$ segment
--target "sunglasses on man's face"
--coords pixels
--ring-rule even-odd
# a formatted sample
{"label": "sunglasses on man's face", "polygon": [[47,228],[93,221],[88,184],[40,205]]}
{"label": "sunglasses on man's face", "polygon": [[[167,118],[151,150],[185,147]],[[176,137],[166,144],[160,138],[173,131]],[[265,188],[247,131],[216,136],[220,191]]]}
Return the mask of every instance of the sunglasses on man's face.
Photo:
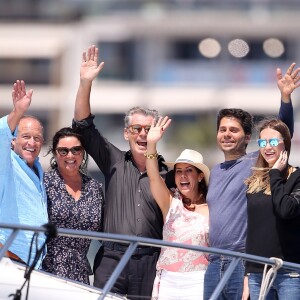
{"label": "sunglasses on man's face", "polygon": [[258,139],[258,144],[260,148],[264,148],[267,146],[268,142],[271,147],[275,147],[279,145],[279,142],[283,140],[284,139],[274,138],[270,138],[272,139],[267,140],[269,139]]}
{"label": "sunglasses on man's face", "polygon": [[61,156],[67,156],[70,151],[73,155],[78,155],[82,153],[83,149],[83,147],[81,146],[75,146],[71,148],[63,147],[57,147],[56,150]]}
{"label": "sunglasses on man's face", "polygon": [[130,130],[132,134],[139,134],[142,130],[143,128],[145,132],[147,135],[151,127],[151,125],[145,125],[135,124],[133,125],[128,126],[128,127]]}

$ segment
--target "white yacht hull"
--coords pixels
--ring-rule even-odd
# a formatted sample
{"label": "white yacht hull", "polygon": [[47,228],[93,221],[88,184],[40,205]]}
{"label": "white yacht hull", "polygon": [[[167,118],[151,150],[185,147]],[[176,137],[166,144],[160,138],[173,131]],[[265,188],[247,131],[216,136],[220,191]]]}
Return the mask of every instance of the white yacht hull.
{"label": "white yacht hull", "polygon": [[[101,295],[101,290],[84,284],[80,284],[66,279],[62,279],[55,276],[52,276],[45,272],[34,270],[31,275],[28,300],[65,300],[69,299],[76,300],[91,300],[98,299]],[[14,297],[8,295],[16,294],[16,290],[21,288],[25,280],[24,278],[25,266],[13,262],[7,258],[3,258],[0,263],[0,300],[8,299],[12,300]],[[104,299],[127,299],[117,295],[109,294]],[[21,299],[26,299],[27,282],[22,291],[22,295]]]}

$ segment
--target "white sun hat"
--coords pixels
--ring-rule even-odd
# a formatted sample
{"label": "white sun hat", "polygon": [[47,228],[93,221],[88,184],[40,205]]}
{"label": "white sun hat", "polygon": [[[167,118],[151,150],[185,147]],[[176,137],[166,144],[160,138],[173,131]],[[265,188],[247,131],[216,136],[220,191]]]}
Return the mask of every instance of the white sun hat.
{"label": "white sun hat", "polygon": [[189,149],[185,149],[176,160],[175,162],[164,162],[164,164],[173,169],[176,164],[179,163],[186,163],[194,166],[203,172],[206,184],[207,186],[209,181],[210,172],[209,168],[204,164],[203,160],[203,156],[198,152],[194,150]]}

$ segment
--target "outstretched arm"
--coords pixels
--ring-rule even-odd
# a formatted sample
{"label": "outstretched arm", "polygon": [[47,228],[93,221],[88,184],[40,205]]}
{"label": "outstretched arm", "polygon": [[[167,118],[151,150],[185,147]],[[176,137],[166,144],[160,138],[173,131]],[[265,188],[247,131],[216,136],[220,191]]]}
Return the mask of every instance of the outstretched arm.
{"label": "outstretched arm", "polygon": [[90,115],[91,111],[90,106],[90,94],[93,80],[95,79],[104,66],[104,62],[101,62],[98,66],[98,48],[94,46],[89,47],[87,52],[83,52],[82,58],[82,62],[80,70],[80,82],[79,87],[77,93],[75,105],[74,118],[75,120],[80,121],[86,118]]}
{"label": "outstretched arm", "polygon": [[289,128],[291,136],[293,136],[294,128],[294,123],[293,108],[291,100],[291,95],[294,90],[300,86],[300,78],[299,74],[300,68],[294,69],[297,63],[292,63],[289,67],[287,71],[283,77],[281,69],[277,68],[277,84],[279,89],[281,93],[281,98],[282,100],[279,113],[279,119],[283,121]]}
{"label": "outstretched arm", "polygon": [[[155,200],[159,206],[162,212],[164,219],[166,218],[170,205],[172,197],[170,192],[166,185],[164,180],[161,177],[159,173],[158,163],[156,158],[147,158],[146,163],[146,168],[147,172],[150,182],[150,188],[153,196]],[[157,150],[156,146],[158,141],[161,139],[165,131],[171,123],[171,119],[166,116],[165,118],[160,117],[157,123],[153,120],[152,124],[147,136],[147,154],[156,154]]]}
{"label": "outstretched arm", "polygon": [[30,106],[32,97],[33,91],[32,89],[27,92],[26,91],[25,82],[22,80],[18,80],[14,83],[12,92],[13,106],[14,106],[12,111],[8,116],[7,122],[11,132],[14,132],[20,120]]}

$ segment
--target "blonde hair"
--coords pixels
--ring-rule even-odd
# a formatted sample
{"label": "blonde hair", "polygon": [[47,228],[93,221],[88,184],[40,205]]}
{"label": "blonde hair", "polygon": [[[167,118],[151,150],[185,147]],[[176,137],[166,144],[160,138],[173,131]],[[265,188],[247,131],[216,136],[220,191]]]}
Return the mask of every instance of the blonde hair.
{"label": "blonde hair", "polygon": [[250,194],[261,192],[259,191],[264,191],[264,194],[271,195],[270,181],[269,172],[270,168],[254,167],[252,168],[253,172],[252,175],[245,180],[245,184],[248,186],[247,191],[247,193],[252,193]]}

